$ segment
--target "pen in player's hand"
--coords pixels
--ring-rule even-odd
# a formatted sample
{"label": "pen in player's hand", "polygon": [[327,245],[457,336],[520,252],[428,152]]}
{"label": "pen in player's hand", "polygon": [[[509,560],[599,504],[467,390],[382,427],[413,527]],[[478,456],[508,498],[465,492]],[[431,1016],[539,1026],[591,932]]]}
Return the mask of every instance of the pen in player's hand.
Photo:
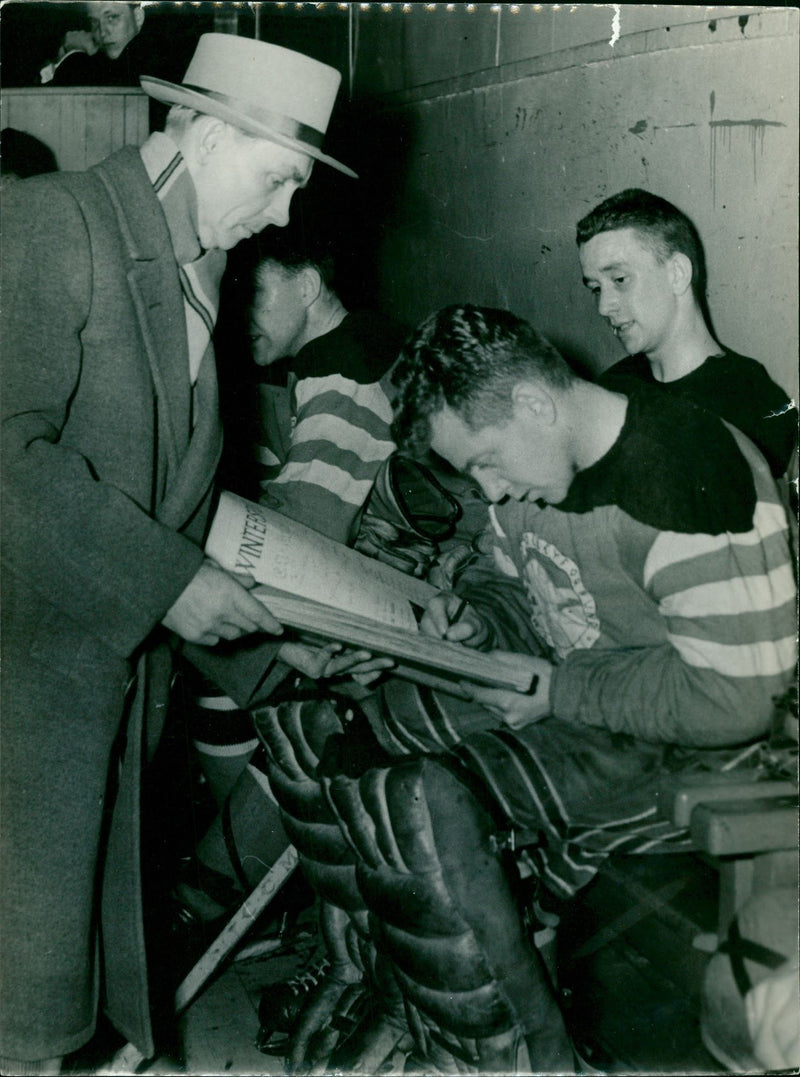
{"label": "pen in player's hand", "polygon": [[448,629],[458,621],[464,612],[468,604],[467,599],[466,598],[462,598],[454,611],[450,614],[448,614]]}
{"label": "pen in player's hand", "polygon": [[529,687],[524,693],[525,695],[530,696],[535,696],[537,692],[540,678],[537,674],[532,677],[531,683]]}

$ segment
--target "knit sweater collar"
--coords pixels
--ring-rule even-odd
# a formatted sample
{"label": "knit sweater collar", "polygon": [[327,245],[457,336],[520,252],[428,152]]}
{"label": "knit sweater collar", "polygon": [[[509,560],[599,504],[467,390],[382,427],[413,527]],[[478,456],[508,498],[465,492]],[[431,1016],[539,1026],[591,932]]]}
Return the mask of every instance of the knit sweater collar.
{"label": "knit sweater collar", "polygon": [[162,132],[153,132],[140,149],[144,165],[165,215],[176,260],[180,266],[197,260],[203,254],[198,237],[197,199],[193,180],[181,152],[171,138]]}

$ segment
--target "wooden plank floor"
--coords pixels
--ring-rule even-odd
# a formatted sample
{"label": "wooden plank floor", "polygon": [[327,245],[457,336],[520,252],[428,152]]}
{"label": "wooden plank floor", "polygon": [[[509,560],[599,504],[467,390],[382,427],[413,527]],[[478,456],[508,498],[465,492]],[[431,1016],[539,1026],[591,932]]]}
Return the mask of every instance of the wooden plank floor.
{"label": "wooden plank floor", "polygon": [[[699,1034],[699,991],[707,956],[691,946],[696,935],[713,929],[716,904],[715,875],[692,858],[654,857],[613,865],[598,878],[564,918],[559,932],[559,988],[568,1022],[587,1073],[654,1075],[698,1075],[724,1072],[703,1046]],[[313,933],[313,909],[306,911],[301,945],[287,953],[229,961],[222,974],[201,993],[180,1021],[178,1050],[155,1061],[142,1073],[157,1075],[275,1075],[285,1073],[282,1059],[260,1053],[255,1045],[259,1025],[258,1007],[264,988],[296,974],[314,954],[317,943]],[[74,1063],[69,1070],[72,1075],[97,1073],[84,1054],[84,1069]]]}
{"label": "wooden plank floor", "polygon": [[[259,1026],[258,1009],[263,984],[258,976],[264,964],[257,961],[235,963],[195,1001],[182,1021],[182,1037],[185,1054],[185,1073],[229,1075],[282,1074],[284,1070],[282,1059],[263,1054],[254,1046]],[[294,969],[286,965],[286,976],[291,975]],[[271,980],[271,969],[267,981]]]}
{"label": "wooden plank floor", "polygon": [[185,1074],[237,1074],[258,1075],[281,1074],[285,1072],[282,1058],[264,1054],[257,1049],[256,1040],[259,1027],[258,1008],[264,991],[300,972],[317,953],[318,946],[313,908],[307,908],[298,920],[297,929],[289,946],[263,955],[247,956],[247,946],[258,946],[257,939],[249,943],[246,938],[240,957],[229,962],[220,976],[192,1003],[179,1023]]}

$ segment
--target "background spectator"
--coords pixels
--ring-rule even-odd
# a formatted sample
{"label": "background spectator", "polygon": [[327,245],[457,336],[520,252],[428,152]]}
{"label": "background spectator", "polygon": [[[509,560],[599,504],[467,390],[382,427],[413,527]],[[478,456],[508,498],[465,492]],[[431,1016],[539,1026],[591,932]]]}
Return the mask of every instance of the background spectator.
{"label": "background spectator", "polygon": [[65,36],[56,61],[45,66],[41,71],[42,83],[57,86],[92,85],[138,85],[139,74],[156,74],[140,64],[149,60],[146,49],[142,49],[138,36],[144,24],[145,14],[141,4],[115,0],[104,2],[94,1],[80,5],[89,20],[89,31],[81,30],[69,31]]}

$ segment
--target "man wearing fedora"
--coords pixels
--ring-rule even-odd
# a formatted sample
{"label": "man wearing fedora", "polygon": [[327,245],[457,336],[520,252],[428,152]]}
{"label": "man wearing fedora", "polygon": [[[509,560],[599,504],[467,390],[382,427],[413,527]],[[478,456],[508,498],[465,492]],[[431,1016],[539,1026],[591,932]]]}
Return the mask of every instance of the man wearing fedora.
{"label": "man wearing fedora", "polygon": [[[118,1031],[148,1056],[154,1052],[140,895],[139,774],[160,739],[175,651],[183,641],[202,667],[245,702],[268,690],[290,649],[277,638],[282,628],[242,582],[206,559],[202,549],[221,441],[211,338],[226,250],[270,224],[286,225],[292,194],[308,182],[315,159],[355,175],[320,150],[340,80],[338,71],[290,50],[232,35],[203,35],[181,85],[143,76],[145,92],[171,106],[164,132],[153,134],[140,149],[127,147],[86,172],[37,177],[15,185],[4,200],[3,316],[3,564],[2,879],[0,883],[0,1072],[58,1074],[62,1058],[92,1038],[99,1004]],[[231,656],[217,653],[247,635]]]}

